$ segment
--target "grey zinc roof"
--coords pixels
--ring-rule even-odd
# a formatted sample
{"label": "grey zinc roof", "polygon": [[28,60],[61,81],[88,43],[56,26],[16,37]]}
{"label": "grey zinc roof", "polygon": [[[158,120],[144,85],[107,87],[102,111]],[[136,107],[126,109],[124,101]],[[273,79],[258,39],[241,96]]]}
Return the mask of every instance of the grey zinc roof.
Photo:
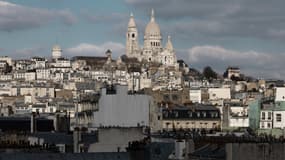
{"label": "grey zinc roof", "polygon": [[[34,134],[33,133],[32,137],[36,137],[44,139],[45,142],[51,144],[69,144],[69,145],[73,144],[73,134],[60,133],[42,132],[38,132]],[[97,134],[93,133],[94,134],[86,133],[82,133],[82,142],[85,143],[93,143],[98,142],[98,139]]]}
{"label": "grey zinc roof", "polygon": [[76,82],[76,88],[79,90],[84,90],[95,89],[96,88],[96,84],[91,82],[92,83],[88,82],[90,83],[86,82],[82,83],[78,82],[77,84]]}
{"label": "grey zinc roof", "polygon": [[224,159],[226,155],[225,148],[225,146],[223,145],[212,144],[208,144],[196,150],[194,153],[190,154],[190,157],[198,157],[202,159],[204,158],[215,159],[219,160],[220,159]]}
{"label": "grey zinc roof", "polygon": [[15,154],[11,153],[6,153],[0,154],[0,159],[3,160],[130,160],[130,156],[129,153],[123,152],[114,152],[112,153],[81,153],[75,154],[69,153],[65,154],[57,153],[19,153]]}
{"label": "grey zinc roof", "polygon": [[188,106],[176,105],[172,107],[171,108],[171,109],[184,110],[194,109],[197,110],[218,110],[215,106],[211,105],[199,104],[195,104]]}
{"label": "grey zinc roof", "polygon": [[46,108],[46,104],[33,104],[32,107],[35,108]]}

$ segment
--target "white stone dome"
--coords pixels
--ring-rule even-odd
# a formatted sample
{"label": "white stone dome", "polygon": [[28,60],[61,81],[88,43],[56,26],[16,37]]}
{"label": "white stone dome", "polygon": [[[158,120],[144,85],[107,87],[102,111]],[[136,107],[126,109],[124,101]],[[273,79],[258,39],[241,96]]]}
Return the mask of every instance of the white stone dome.
{"label": "white stone dome", "polygon": [[152,9],[151,15],[151,19],[149,23],[147,25],[145,29],[145,35],[148,36],[160,36],[161,34],[159,25],[155,22],[154,13],[154,12]]}
{"label": "white stone dome", "polygon": [[52,49],[54,51],[61,51],[61,47],[58,45],[54,45]]}
{"label": "white stone dome", "polygon": [[152,21],[148,23],[145,29],[145,35],[160,35],[160,30],[159,25],[154,21],[153,23]]}

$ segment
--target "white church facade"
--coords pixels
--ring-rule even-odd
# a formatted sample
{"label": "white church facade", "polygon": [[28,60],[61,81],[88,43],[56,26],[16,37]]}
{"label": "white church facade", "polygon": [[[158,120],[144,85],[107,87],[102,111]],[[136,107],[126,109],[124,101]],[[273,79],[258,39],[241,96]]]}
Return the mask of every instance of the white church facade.
{"label": "white church facade", "polygon": [[133,14],[130,15],[130,18],[126,35],[126,55],[129,57],[136,57],[139,61],[156,62],[161,64],[165,66],[177,66],[177,60],[176,56],[171,40],[170,36],[168,36],[168,39],[166,44],[164,48],[162,45],[162,36],[161,34],[159,25],[156,23],[154,14],[154,10],[152,10],[151,15],[150,21],[147,25],[145,29],[144,38],[144,43],[142,49],[139,45],[138,31]]}

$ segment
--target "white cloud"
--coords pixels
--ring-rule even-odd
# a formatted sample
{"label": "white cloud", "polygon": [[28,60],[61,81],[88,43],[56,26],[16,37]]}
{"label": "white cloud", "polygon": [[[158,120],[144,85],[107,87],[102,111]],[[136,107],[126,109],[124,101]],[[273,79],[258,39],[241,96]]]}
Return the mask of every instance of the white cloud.
{"label": "white cloud", "polygon": [[240,51],[229,50],[219,46],[195,46],[188,50],[189,54],[190,62],[196,62],[201,61],[201,60],[210,58],[213,59],[218,59],[221,61],[227,62],[232,61],[237,61],[237,62],[241,61],[256,60],[256,63],[260,64],[267,63],[271,61],[272,61],[272,57],[270,55],[263,53],[261,53],[254,51],[238,52]]}
{"label": "white cloud", "polygon": [[69,48],[67,48],[65,52],[69,55],[72,56],[105,56],[105,54],[106,50],[110,49],[111,50],[113,54],[112,55],[113,57],[117,57],[121,55],[125,54],[125,47],[123,44],[115,42],[105,42],[107,43],[99,44],[81,43],[79,45]]}
{"label": "white cloud", "polygon": [[207,65],[211,66],[219,72],[221,73],[225,71],[226,67],[231,66],[238,66],[243,70],[241,71],[248,75],[252,75],[256,77],[275,78],[281,78],[285,79],[285,73],[283,63],[285,59],[285,56],[281,54],[265,53],[254,51],[238,51],[234,50],[226,49],[220,46],[212,46],[206,45],[204,46],[196,46],[191,48],[187,50],[190,66],[197,67],[201,69]]}
{"label": "white cloud", "polygon": [[30,7],[16,4],[4,1],[0,1],[0,30],[7,31],[11,31],[27,29],[40,27],[47,24],[51,21],[55,20],[59,20],[63,22],[64,24],[69,25],[70,25],[76,22],[76,17],[68,10],[51,10],[39,8]]}

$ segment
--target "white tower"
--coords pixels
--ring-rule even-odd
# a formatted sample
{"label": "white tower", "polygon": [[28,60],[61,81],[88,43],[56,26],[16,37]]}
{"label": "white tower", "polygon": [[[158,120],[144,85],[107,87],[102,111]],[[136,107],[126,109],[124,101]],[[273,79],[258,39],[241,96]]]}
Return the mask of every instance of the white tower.
{"label": "white tower", "polygon": [[159,25],[155,22],[154,10],[152,8],[150,21],[147,25],[145,29],[144,42],[144,54],[145,58],[149,61],[153,61],[152,58],[158,54],[158,53],[162,51],[162,46],[161,42],[162,38]]}
{"label": "white tower", "polygon": [[168,39],[165,47],[168,51],[173,52],[174,51],[173,46],[171,40],[171,36],[168,36]]}
{"label": "white tower", "polygon": [[61,47],[58,45],[54,45],[52,49],[52,57],[53,59],[57,59],[61,57],[62,51]]}
{"label": "white tower", "polygon": [[168,39],[165,47],[163,51],[163,52],[160,53],[160,62],[165,65],[170,66],[175,66],[177,61],[176,55],[171,41],[171,37],[169,36],[168,35]]}
{"label": "white tower", "polygon": [[139,50],[138,39],[138,33],[136,25],[133,14],[131,12],[130,17],[130,19],[128,24],[128,28],[126,36],[126,55],[129,57],[136,57],[136,52],[137,54]]}

